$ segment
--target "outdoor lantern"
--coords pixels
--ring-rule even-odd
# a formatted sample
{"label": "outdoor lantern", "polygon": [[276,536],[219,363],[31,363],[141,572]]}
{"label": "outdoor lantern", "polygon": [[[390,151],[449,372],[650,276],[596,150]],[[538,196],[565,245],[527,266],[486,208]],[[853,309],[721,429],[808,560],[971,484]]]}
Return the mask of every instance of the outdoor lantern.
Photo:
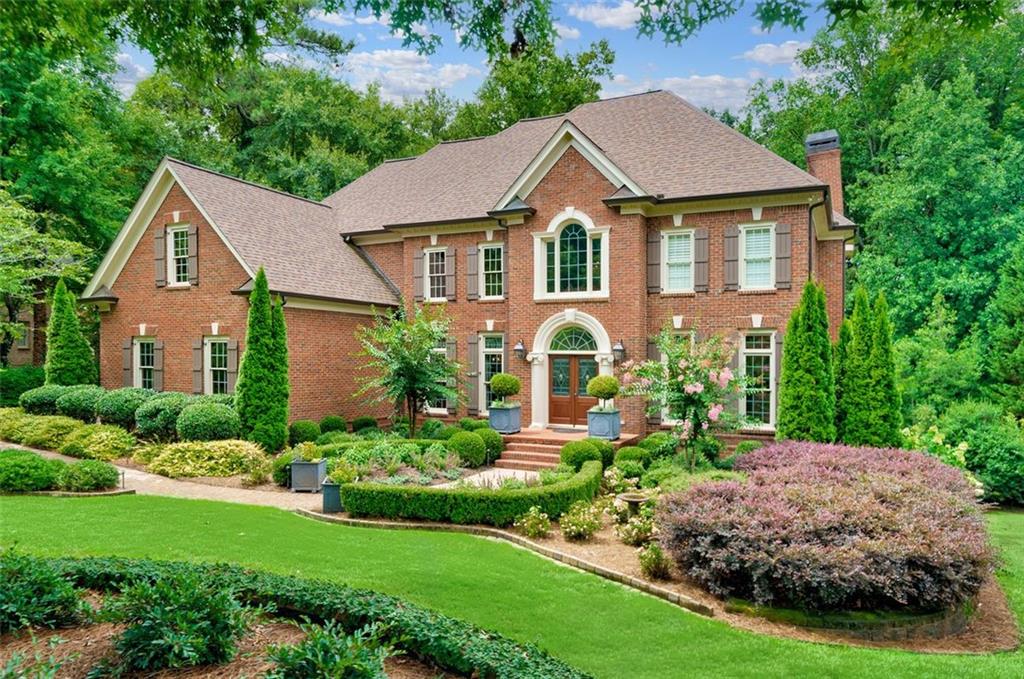
{"label": "outdoor lantern", "polygon": [[626,351],[621,339],[615,343],[615,344],[612,348],[612,353],[615,361],[620,363],[624,360],[626,355]]}
{"label": "outdoor lantern", "polygon": [[518,340],[513,349],[513,350],[517,358],[521,360],[525,360],[526,356],[526,349],[524,344],[522,340]]}

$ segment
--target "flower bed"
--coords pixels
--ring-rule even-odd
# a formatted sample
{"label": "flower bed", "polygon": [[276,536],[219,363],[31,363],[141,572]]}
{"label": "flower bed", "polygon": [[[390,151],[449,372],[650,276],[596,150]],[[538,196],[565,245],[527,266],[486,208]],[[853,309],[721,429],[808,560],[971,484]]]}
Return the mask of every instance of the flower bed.
{"label": "flower bed", "polygon": [[718,596],[739,598],[761,605],[816,611],[937,611],[959,606],[974,597],[993,568],[993,558],[972,484],[957,470],[918,452],[790,442],[770,445],[741,458],[735,468],[748,474],[747,482],[727,481],[698,484],[685,493],[668,496],[658,510],[662,544],[685,574]]}

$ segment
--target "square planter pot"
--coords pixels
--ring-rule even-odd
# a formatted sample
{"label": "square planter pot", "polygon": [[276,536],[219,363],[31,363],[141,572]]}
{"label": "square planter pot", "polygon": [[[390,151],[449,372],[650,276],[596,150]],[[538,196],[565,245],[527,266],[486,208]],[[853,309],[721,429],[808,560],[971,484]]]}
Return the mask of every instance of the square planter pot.
{"label": "square planter pot", "polygon": [[499,433],[504,434],[514,434],[521,431],[521,406],[500,407],[492,406],[489,410],[489,421],[490,427]]}
{"label": "square planter pot", "polygon": [[340,513],[343,509],[340,492],[340,484],[325,481],[322,485],[322,511],[325,513]]}
{"label": "square planter pot", "polygon": [[594,411],[592,410],[588,412],[588,436],[601,439],[614,440],[619,439],[621,427],[620,411]]}
{"label": "square planter pot", "polygon": [[296,460],[291,463],[291,491],[296,492],[302,491],[311,492],[319,492],[326,475],[326,458],[315,461],[306,461]]}

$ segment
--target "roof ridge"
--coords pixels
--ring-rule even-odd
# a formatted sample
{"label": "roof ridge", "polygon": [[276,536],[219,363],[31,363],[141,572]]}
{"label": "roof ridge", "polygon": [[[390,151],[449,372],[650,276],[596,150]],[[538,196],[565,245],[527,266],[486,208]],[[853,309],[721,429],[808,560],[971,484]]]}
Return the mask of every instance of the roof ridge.
{"label": "roof ridge", "polygon": [[481,135],[472,137],[468,137],[456,139],[439,141],[437,145],[450,144],[472,141],[478,141],[476,140],[486,139],[495,136],[501,132],[494,135]]}
{"label": "roof ridge", "polygon": [[330,205],[277,189],[262,184],[230,175],[169,156],[165,156],[164,159],[187,167],[218,176],[264,190],[282,195],[291,198],[293,198],[325,208],[332,209]]}
{"label": "roof ridge", "polygon": [[411,156],[402,157],[396,158],[391,158],[383,160],[382,163],[393,163],[417,159],[420,155],[413,155]]}
{"label": "roof ridge", "polygon": [[663,88],[659,88],[640,92],[630,93],[603,98],[598,99],[593,101],[585,102],[579,104],[569,111],[566,115],[571,112],[586,106],[633,97],[645,96],[668,91]]}

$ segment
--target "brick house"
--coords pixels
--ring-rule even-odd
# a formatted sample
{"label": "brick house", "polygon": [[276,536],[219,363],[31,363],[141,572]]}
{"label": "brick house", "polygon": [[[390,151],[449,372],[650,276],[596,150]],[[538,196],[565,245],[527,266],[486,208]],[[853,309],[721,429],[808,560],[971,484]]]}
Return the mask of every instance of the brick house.
{"label": "brick house", "polygon": [[[586,425],[588,377],[613,372],[617,359],[655,357],[649,338],[665,326],[703,336],[722,332],[737,346],[736,367],[761,378],[739,405],[748,417],[770,430],[773,424],[784,327],[806,280],[812,276],[825,285],[833,333],[842,317],[845,244],[854,234],[854,224],[844,217],[838,139],[833,131],[807,138],[808,174],[668,92],[651,92],[581,105],[567,114],[522,121],[493,136],[439,144],[420,156],[388,161],[321,202],[309,201],[167,158],[160,165],[84,293],[101,311],[101,382],[105,386],[135,385],[197,393],[232,391],[245,330],[247,293],[256,269],[265,267],[272,292],[284,297],[289,339],[293,418],[367,414],[373,408],[352,398],[358,373],[353,332],[377,310],[406,303],[443,304],[454,323],[448,343],[437,348],[465,366],[467,404],[457,411],[445,403],[429,403],[428,412],[444,416],[485,414],[489,377],[500,370],[522,378],[523,426]],[[639,432],[657,425],[637,399],[620,399],[624,430]]]}

